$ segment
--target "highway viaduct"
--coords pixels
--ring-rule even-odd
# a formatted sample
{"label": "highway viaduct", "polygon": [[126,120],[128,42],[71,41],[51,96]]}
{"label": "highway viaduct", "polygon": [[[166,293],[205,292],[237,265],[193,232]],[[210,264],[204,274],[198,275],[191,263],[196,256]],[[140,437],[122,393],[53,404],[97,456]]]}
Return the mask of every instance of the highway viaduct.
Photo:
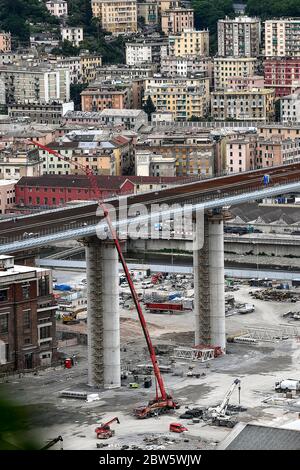
{"label": "highway viaduct", "polygon": [[[223,225],[226,209],[232,205],[288,193],[300,191],[300,164],[293,164],[269,169],[270,182],[266,187],[263,183],[263,177],[266,171],[261,170],[191,183],[169,189],[130,196],[126,200],[128,206],[132,208],[136,204],[144,204],[148,209],[154,204],[171,204],[187,205],[190,212],[194,215],[203,212],[203,218],[193,217],[194,246],[193,257],[194,261],[195,315],[195,343],[212,344],[226,350],[224,283],[224,234]],[[97,214],[97,203],[90,202],[68,208],[46,211],[36,214],[14,218],[0,222],[0,254],[9,254],[47,245],[52,242],[75,239],[83,242],[86,250],[88,297],[88,334],[89,382],[91,386],[111,388],[120,386],[120,341],[118,287],[119,281],[117,252],[111,240],[102,240],[97,237],[97,226],[103,223],[103,217]],[[116,209],[117,218],[114,224],[121,232],[129,220],[120,216],[120,200],[124,203],[124,197],[107,201]],[[138,212],[133,221],[142,224],[151,219],[151,214],[141,215]]]}

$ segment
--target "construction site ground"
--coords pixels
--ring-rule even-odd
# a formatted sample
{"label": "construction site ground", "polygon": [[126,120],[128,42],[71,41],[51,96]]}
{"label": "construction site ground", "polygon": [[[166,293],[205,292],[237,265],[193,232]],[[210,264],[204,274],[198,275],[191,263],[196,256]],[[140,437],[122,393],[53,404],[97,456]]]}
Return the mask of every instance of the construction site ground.
{"label": "construction site ground", "polygon": [[[275,381],[287,378],[300,378],[300,344],[296,337],[272,342],[259,343],[255,345],[228,343],[227,354],[204,364],[192,363],[194,370],[206,374],[199,378],[187,377],[190,363],[173,363],[173,373],[163,374],[168,389],[181,404],[181,408],[170,414],[144,420],[135,419],[132,412],[136,406],[145,403],[155,395],[154,382],[150,389],[131,389],[126,385],[114,390],[95,390],[87,386],[87,347],[83,345],[64,347],[63,351],[69,355],[76,355],[76,363],[70,370],[60,366],[33,374],[10,376],[1,386],[8,394],[25,406],[30,416],[28,421],[33,434],[39,437],[42,445],[59,435],[64,437],[64,449],[77,449],[96,450],[97,443],[107,444],[103,449],[109,450],[130,447],[148,449],[215,449],[232,429],[213,426],[203,422],[195,424],[179,418],[187,406],[214,406],[220,403],[235,378],[241,379],[241,403],[247,410],[238,415],[238,421],[261,423],[280,426],[296,419],[300,410],[300,396],[290,407],[287,400],[284,405],[262,403],[265,398],[275,395],[274,389]],[[192,312],[176,314],[146,314],[150,333],[158,349],[160,364],[170,365],[173,348],[179,346],[194,346],[194,321]],[[264,301],[253,299],[248,292],[255,289],[243,284],[238,291],[232,292],[237,301],[253,303],[256,310],[252,313],[226,317],[226,333],[232,334],[248,326],[261,326],[270,328],[285,323],[281,315],[289,310],[297,310],[299,303]],[[141,363],[150,363],[141,329],[134,310],[121,310],[121,347],[122,366],[131,368]],[[101,422],[105,422],[115,416],[119,417],[120,423],[111,425],[116,433],[114,437],[104,441],[96,439],[95,428]],[[62,398],[58,395],[63,390],[77,390],[99,393],[100,400],[89,403],[83,400]],[[182,434],[168,433],[170,422],[181,422],[187,426],[189,432]],[[238,394],[236,389],[229,403],[238,405]],[[65,325],[64,329],[75,329],[77,325]],[[77,281],[84,276],[76,274]],[[83,322],[78,328],[87,328]],[[69,279],[74,275],[67,273]],[[60,447],[57,443],[52,449]],[[57,282],[63,282],[62,276]]]}

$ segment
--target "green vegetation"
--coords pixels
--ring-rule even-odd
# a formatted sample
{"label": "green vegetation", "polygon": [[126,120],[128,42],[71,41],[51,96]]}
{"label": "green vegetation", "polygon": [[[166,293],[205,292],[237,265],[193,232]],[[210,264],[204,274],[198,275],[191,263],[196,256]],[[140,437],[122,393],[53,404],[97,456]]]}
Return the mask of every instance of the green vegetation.
{"label": "green vegetation", "polygon": [[152,100],[150,95],[149,95],[145,104],[143,107],[143,109],[148,116],[148,119],[150,122],[151,118],[151,114],[156,111],[156,108]]}
{"label": "green vegetation", "polygon": [[217,50],[217,21],[227,16],[234,16],[234,12],[232,4],[234,0],[192,0],[192,6],[195,11],[195,25],[196,29],[209,29],[210,33],[210,48],[211,54],[215,54]]}
{"label": "green vegetation", "polygon": [[74,102],[74,108],[77,112],[77,110],[81,110],[81,92],[89,85],[86,83],[81,83],[77,84],[71,84],[70,87],[70,100]]}
{"label": "green vegetation", "polygon": [[246,12],[248,15],[257,16],[261,17],[263,21],[268,18],[289,16],[294,17],[300,17],[300,4],[299,0],[287,0],[283,1],[277,0],[263,0],[265,1],[257,0],[248,0],[247,3]]}

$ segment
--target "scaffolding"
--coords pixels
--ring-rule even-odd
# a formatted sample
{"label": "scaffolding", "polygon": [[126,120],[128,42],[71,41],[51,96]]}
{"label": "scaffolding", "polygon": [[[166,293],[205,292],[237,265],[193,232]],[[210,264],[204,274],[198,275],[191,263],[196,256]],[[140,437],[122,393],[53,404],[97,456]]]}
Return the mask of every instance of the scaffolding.
{"label": "scaffolding", "polygon": [[177,359],[186,361],[191,362],[201,362],[201,363],[209,361],[213,359],[214,359],[214,349],[198,348],[179,347],[174,349],[173,354],[171,357],[177,360]]}

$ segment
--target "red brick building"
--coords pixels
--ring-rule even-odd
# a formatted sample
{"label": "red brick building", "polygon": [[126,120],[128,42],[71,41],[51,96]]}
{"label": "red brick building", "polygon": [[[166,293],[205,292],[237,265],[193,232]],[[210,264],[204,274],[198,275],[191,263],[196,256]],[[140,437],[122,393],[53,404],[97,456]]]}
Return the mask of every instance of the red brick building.
{"label": "red brick building", "polygon": [[52,293],[52,279],[50,270],[34,267],[14,265],[14,257],[2,255],[0,259],[0,372],[16,370],[32,369],[41,365],[51,365],[56,359],[57,354],[56,331],[56,322],[55,318],[56,308]]}
{"label": "red brick building", "polygon": [[[16,205],[30,207],[55,207],[63,205],[70,201],[87,200],[92,200],[96,198],[95,194],[92,188],[88,177],[77,175],[44,175],[39,177],[24,177],[19,180],[15,187],[16,197]],[[126,177],[120,176],[97,176],[98,186],[101,190],[101,194],[102,198],[108,198],[117,195],[122,195],[134,193],[135,184]]]}
{"label": "red brick building", "polygon": [[276,97],[286,96],[292,93],[294,89],[299,87],[300,83],[300,58],[294,57],[296,58],[277,58],[267,59],[264,63],[264,72],[265,88],[274,88],[275,90]]}

